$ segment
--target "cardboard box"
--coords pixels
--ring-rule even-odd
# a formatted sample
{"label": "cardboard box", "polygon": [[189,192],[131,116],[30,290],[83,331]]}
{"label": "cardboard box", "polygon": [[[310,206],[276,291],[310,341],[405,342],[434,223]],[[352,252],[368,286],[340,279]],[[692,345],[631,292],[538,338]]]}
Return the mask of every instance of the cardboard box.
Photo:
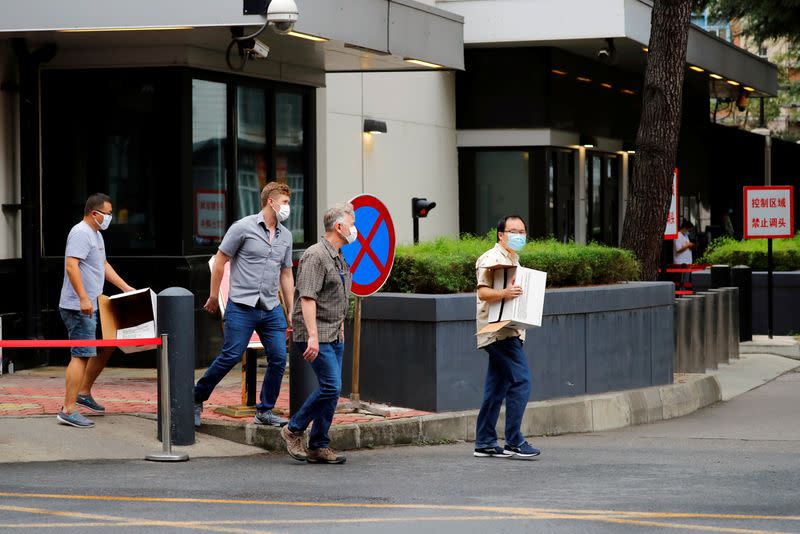
{"label": "cardboard box", "polygon": [[[98,303],[102,334],[103,339],[127,339],[150,338],[158,337],[157,322],[157,306],[156,295],[149,287],[139,290],[123,293],[109,297],[102,294],[98,299]],[[136,347],[119,347],[124,353],[135,353],[158,348],[154,345]]]}
{"label": "cardboard box", "polygon": [[489,308],[489,324],[478,332],[479,334],[495,332],[505,327],[524,329],[541,326],[547,273],[523,267],[500,266],[492,267],[493,289],[503,289],[513,282],[522,287],[522,294],[518,297],[490,303]]}

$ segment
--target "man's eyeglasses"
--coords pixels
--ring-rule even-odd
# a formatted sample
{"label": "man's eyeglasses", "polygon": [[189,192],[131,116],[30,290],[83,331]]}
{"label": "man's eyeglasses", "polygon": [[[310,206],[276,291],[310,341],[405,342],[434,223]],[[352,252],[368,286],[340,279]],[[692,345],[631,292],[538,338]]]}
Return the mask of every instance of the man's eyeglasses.
{"label": "man's eyeglasses", "polygon": [[527,234],[527,232],[523,230],[505,230],[504,233],[520,235],[526,236]]}
{"label": "man's eyeglasses", "polygon": [[108,215],[108,216],[112,215],[112,212],[109,212],[107,213],[101,210],[93,210],[104,215]]}

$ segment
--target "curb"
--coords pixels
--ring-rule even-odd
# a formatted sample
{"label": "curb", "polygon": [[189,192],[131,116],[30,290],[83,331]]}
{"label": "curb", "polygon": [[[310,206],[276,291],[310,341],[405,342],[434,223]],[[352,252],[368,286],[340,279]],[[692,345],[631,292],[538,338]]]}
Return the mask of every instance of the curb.
{"label": "curb", "polygon": [[800,360],[800,344],[772,344],[760,343],[755,340],[750,342],[741,342],[739,348],[740,354],[770,354],[784,357],[796,360]]}
{"label": "curb", "polygon": [[[597,432],[681,417],[721,401],[722,397],[720,383],[714,375],[689,377],[688,382],[641,389],[528,403],[520,429],[525,436],[537,436]],[[366,423],[332,426],[330,432],[332,448],[346,450],[386,446],[449,442],[459,440],[474,441],[478,409]],[[257,446],[269,451],[284,451],[284,445],[277,428],[215,421],[205,422],[197,431],[242,444]],[[503,438],[504,412],[502,410],[498,426],[498,437]]]}

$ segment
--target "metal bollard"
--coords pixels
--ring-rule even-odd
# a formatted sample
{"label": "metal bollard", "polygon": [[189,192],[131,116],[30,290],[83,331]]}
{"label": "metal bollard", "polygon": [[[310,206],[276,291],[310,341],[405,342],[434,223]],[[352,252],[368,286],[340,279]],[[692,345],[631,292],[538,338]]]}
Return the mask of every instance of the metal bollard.
{"label": "metal bollard", "polygon": [[171,462],[186,461],[190,459],[187,453],[175,453],[172,451],[171,436],[171,408],[170,395],[169,360],[168,356],[169,350],[169,336],[165,334],[161,335],[162,344],[159,351],[158,374],[160,378],[159,390],[159,394],[160,435],[163,436],[162,443],[162,451],[157,453],[152,453],[145,456],[145,460]]}
{"label": "metal bollard", "polygon": [[[183,288],[173,287],[158,293],[157,306],[158,326],[160,333],[169,335],[169,350],[167,354],[170,386],[169,393],[171,427],[171,441],[177,445],[192,445],[195,441],[194,414],[194,373],[195,351],[194,297],[191,292]],[[159,425],[159,439],[163,438]]]}
{"label": "metal bollard", "polygon": [[729,287],[731,295],[731,312],[730,335],[730,359],[739,359],[739,344],[740,340],[739,323],[740,312],[739,309],[739,291],[737,287]]}
{"label": "metal bollard", "polygon": [[732,268],[731,275],[732,286],[737,287],[739,291],[738,297],[739,317],[739,341],[752,341],[752,269],[748,266],[742,265],[738,265]]}
{"label": "metal bollard", "polygon": [[721,288],[710,289],[711,292],[717,293],[717,315],[718,319],[716,333],[716,340],[719,350],[717,357],[717,363],[729,364],[730,344],[731,303],[731,294],[727,289]]}
{"label": "metal bollard", "polygon": [[703,357],[703,364],[705,369],[717,369],[718,354],[719,348],[717,341],[716,329],[719,321],[717,315],[717,301],[719,296],[715,293],[709,291],[697,293],[705,296],[702,322],[706,348]]}
{"label": "metal bollard", "polygon": [[691,334],[688,319],[691,302],[689,299],[681,298],[675,299],[675,317],[674,321],[675,337],[675,354],[673,360],[673,372],[680,373],[687,373],[689,368],[688,361],[690,350]]}
{"label": "metal bollard", "polygon": [[309,363],[304,360],[302,352],[297,349],[295,343],[291,343],[291,348],[289,356],[290,364],[290,387],[289,391],[290,401],[290,414],[293,415],[299,410],[306,399],[316,390],[318,383],[314,372]]}
{"label": "metal bollard", "polygon": [[686,372],[693,373],[701,373],[705,372],[704,359],[706,348],[705,336],[703,330],[703,321],[706,297],[702,295],[693,295],[686,298],[690,301],[688,317],[690,334],[689,338],[690,348],[687,355],[687,368]]}
{"label": "metal bollard", "polygon": [[710,269],[711,288],[719,288],[731,286],[731,269],[729,265],[712,265]]}

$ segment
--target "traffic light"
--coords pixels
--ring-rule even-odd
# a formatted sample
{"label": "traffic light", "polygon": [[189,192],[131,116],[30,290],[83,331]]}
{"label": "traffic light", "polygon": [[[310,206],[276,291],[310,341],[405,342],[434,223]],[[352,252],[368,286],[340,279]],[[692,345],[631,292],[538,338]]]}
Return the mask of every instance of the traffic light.
{"label": "traffic light", "polygon": [[422,218],[426,217],[430,211],[436,207],[436,202],[429,201],[425,198],[412,198],[412,216],[415,218]]}
{"label": "traffic light", "polygon": [[436,204],[435,202],[429,201],[425,198],[418,198],[414,197],[412,200],[412,210],[413,232],[413,241],[416,245],[419,241],[419,218],[426,218],[430,211],[435,208]]}

